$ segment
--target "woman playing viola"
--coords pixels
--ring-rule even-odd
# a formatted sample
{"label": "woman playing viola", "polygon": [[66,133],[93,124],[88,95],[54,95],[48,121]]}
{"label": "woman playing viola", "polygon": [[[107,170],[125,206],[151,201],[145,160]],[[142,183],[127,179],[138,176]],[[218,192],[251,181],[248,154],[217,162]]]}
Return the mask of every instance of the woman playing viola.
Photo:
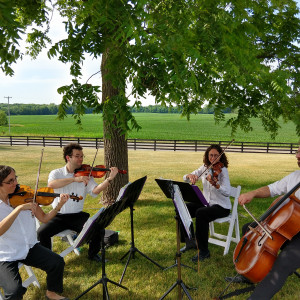
{"label": "woman playing viola", "polygon": [[46,215],[36,203],[30,202],[19,205],[15,208],[11,207],[10,202],[9,195],[15,191],[17,184],[17,177],[15,171],[12,167],[1,165],[0,168],[0,287],[3,288],[6,300],[11,299],[17,300],[22,298],[27,289],[22,286],[22,281],[19,272],[18,264],[23,263],[27,265],[42,269],[47,273],[47,284],[46,299],[68,299],[59,295],[63,290],[63,280],[64,262],[63,258],[44,247],[39,244],[37,240],[35,216],[40,222],[47,222],[55,216],[59,210],[70,197],[66,194],[61,194],[59,204]]}
{"label": "woman playing viola", "polygon": [[198,254],[192,258],[193,262],[201,261],[210,257],[210,253],[208,248],[209,228],[209,223],[215,219],[225,217],[229,215],[231,208],[231,204],[229,196],[230,192],[230,182],[227,168],[228,166],[228,161],[225,153],[223,153],[222,148],[218,145],[212,145],[204,152],[203,163],[205,163],[196,170],[189,174],[184,175],[183,179],[194,184],[201,179],[203,184],[203,194],[210,206],[204,207],[201,202],[199,204],[187,202],[186,204],[192,218],[196,217],[196,244],[194,240],[186,240],[186,246],[180,250],[184,252],[190,249],[197,248],[199,249],[199,258]]}

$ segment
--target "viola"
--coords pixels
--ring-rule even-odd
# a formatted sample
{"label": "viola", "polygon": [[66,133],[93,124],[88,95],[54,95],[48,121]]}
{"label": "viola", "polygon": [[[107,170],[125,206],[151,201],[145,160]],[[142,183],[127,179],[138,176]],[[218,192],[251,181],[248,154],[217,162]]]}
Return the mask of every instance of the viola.
{"label": "viola", "polygon": [[[17,185],[15,192],[11,194],[9,194],[10,203],[12,207],[16,207],[20,205],[25,204],[29,202],[33,202],[34,194],[34,190],[29,187],[30,186],[22,185]],[[42,205],[46,206],[51,204],[55,198],[60,196],[60,194],[56,193],[55,194],[53,189],[49,187],[44,187],[37,190],[35,202],[36,202],[40,205]],[[74,201],[78,201],[83,199],[82,195],[79,197],[71,193],[70,198]]]}
{"label": "viola", "polygon": [[250,280],[254,283],[259,282],[269,273],[277,257],[279,251],[281,247],[287,240],[291,240],[300,230],[300,224],[299,220],[300,216],[300,201],[294,194],[300,187],[300,181],[296,186],[279,200],[275,200],[270,207],[260,218],[257,223],[251,223],[249,227],[249,231],[245,234],[237,245],[234,251],[233,259],[235,266],[237,272]]}
{"label": "viola", "polygon": [[218,162],[212,166],[209,171],[210,171],[211,179],[210,177],[211,183],[211,184],[217,188],[217,190],[220,186],[218,182],[218,177],[221,172],[222,172],[222,167],[223,169],[224,165],[222,162]]}
{"label": "viola", "polygon": [[[95,178],[99,178],[103,177],[106,173],[106,172],[111,171],[108,167],[107,169],[104,165],[97,165],[94,167],[89,166],[91,165],[86,164],[82,164],[80,168],[74,170],[75,177],[84,176],[92,176]],[[127,174],[127,171],[125,170],[118,170],[118,173],[123,174]]]}

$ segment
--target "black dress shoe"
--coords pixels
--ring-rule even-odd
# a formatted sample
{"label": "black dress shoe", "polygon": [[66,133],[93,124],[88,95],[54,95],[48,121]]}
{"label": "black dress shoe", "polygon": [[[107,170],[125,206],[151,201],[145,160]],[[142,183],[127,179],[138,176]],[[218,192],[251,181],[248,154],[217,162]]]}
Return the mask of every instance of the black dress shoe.
{"label": "black dress shoe", "polygon": [[200,250],[199,256],[199,258],[197,253],[195,256],[193,256],[191,260],[193,261],[191,262],[197,263],[199,259],[199,261],[204,261],[206,259],[210,258],[210,253],[209,251],[205,252],[202,252],[202,254]]}
{"label": "black dress shoe", "polygon": [[190,240],[188,241],[187,241],[185,246],[179,250],[181,251],[179,252],[183,253],[192,249],[197,249],[197,246],[194,240]]}
{"label": "black dress shoe", "polygon": [[197,245],[187,244],[182,248],[180,250],[181,253],[185,253],[185,252],[193,249],[197,249],[196,246]]}
{"label": "black dress shoe", "polygon": [[102,257],[99,255],[97,254],[92,257],[88,257],[89,259],[89,260],[97,262],[102,262]]}
{"label": "black dress shoe", "polygon": [[254,284],[251,281],[242,275],[238,274],[237,276],[233,277],[225,277],[225,281],[235,283],[241,283]]}

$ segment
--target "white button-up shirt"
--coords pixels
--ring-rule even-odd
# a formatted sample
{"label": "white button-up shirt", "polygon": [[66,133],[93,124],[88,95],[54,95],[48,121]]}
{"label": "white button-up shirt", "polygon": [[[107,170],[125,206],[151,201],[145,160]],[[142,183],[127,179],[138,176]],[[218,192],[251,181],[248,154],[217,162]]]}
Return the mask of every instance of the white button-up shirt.
{"label": "white button-up shirt", "polygon": [[[228,171],[229,170],[225,167],[222,168],[222,172],[218,176],[218,182],[221,188],[217,189],[211,185],[206,178],[210,174],[208,169],[205,173],[204,170],[208,168],[204,164],[190,174],[198,175],[198,180],[200,180],[199,176],[202,174],[201,178],[203,185],[203,194],[208,203],[211,205],[217,204],[221,206],[226,209],[231,209],[231,202],[229,197],[231,188]],[[187,174],[183,176],[183,181],[189,182],[189,179],[186,178]]]}
{"label": "white button-up shirt", "polygon": [[[0,261],[15,261],[23,259],[27,257],[29,251],[37,242],[36,226],[36,222],[34,217],[32,217],[31,210],[22,210],[16,218],[10,227],[4,234],[0,236]],[[1,221],[10,214],[14,209],[1,200],[0,201],[0,221]]]}
{"label": "white button-up shirt", "polygon": [[[285,194],[288,192],[300,182],[300,170],[298,170],[288,175],[282,179],[273,183],[269,185],[268,186],[270,190],[271,196],[272,197]],[[299,199],[300,199],[300,190],[299,188],[297,192],[296,190],[295,196]]]}
{"label": "white button-up shirt", "polygon": [[[64,204],[59,213],[65,214],[82,212],[83,208],[83,204],[87,194],[89,194],[93,197],[97,197],[98,195],[92,192],[94,188],[98,185],[95,181],[91,176],[87,186],[82,182],[73,182],[65,186],[60,188],[54,189],[55,193],[66,193],[71,195],[73,194],[78,197],[82,196],[84,198],[78,201],[70,199]],[[48,178],[48,182],[58,179],[70,178],[74,177],[74,173],[69,173],[65,165],[64,167],[51,171]],[[52,206],[55,208],[59,201],[59,197],[54,199]]]}

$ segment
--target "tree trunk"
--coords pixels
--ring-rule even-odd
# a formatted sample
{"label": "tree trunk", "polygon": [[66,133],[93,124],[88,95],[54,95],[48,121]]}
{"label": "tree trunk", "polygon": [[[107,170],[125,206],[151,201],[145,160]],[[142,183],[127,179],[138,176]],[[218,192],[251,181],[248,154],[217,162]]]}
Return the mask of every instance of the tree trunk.
{"label": "tree trunk", "polygon": [[[117,167],[122,170],[128,170],[128,155],[126,135],[122,134],[120,129],[116,127],[116,119],[111,120],[103,120],[104,146],[104,155],[105,165],[108,167]],[[102,79],[102,102],[113,99],[113,97],[119,95],[120,91],[118,88],[113,87],[111,81],[107,80],[106,76],[109,71],[106,66],[109,55],[109,49],[106,49],[102,57],[101,67]],[[121,187],[128,183],[129,174],[121,174],[119,173],[111,183],[110,185],[103,193],[101,201],[104,205],[108,205],[112,204],[117,197]],[[104,106],[103,114],[105,114],[105,104]],[[108,177],[110,173],[106,173],[106,177]]]}

